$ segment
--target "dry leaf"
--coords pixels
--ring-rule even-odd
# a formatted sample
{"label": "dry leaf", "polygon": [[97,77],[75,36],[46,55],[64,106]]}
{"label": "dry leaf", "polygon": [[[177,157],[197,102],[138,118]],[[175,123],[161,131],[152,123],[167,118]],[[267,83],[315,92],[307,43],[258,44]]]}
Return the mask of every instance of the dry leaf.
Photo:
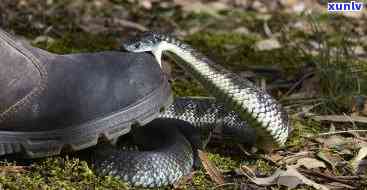
{"label": "dry leaf", "polygon": [[297,160],[302,158],[311,156],[314,153],[307,151],[303,151],[305,152],[299,152],[293,155],[288,156],[283,159],[282,162],[283,162],[288,165],[292,164],[296,164]]}
{"label": "dry leaf", "polygon": [[332,168],[334,171],[335,169],[338,164],[338,163],[342,162],[343,159],[339,156],[335,154],[328,151],[321,151],[317,153],[317,157],[329,164]]}
{"label": "dry leaf", "polygon": [[276,152],[277,153],[274,153],[270,155],[270,159],[274,162],[277,162],[285,158],[284,157],[284,156],[281,155]]}
{"label": "dry leaf", "polygon": [[187,12],[201,13],[205,13],[218,18],[221,17],[218,13],[220,11],[226,10],[230,9],[228,5],[224,3],[219,2],[205,3],[205,4],[201,2],[198,1],[196,2],[184,5],[182,8],[183,10]]}
{"label": "dry leaf", "polygon": [[250,32],[249,29],[243,26],[242,26],[238,28],[237,28],[234,30],[232,31],[235,33],[247,35],[251,33]]}
{"label": "dry leaf", "polygon": [[268,186],[272,185],[277,184],[277,180],[278,178],[284,171],[278,168],[273,175],[272,175],[268,177],[262,178],[252,177],[246,176],[249,177],[252,182],[258,185],[267,186]]}
{"label": "dry leaf", "polygon": [[336,148],[338,146],[345,144],[346,142],[344,138],[344,137],[339,136],[335,135],[333,136],[331,136],[327,138],[324,140],[324,144],[329,148]]}
{"label": "dry leaf", "polygon": [[330,189],[313,181],[307,178],[296,170],[296,168],[292,166],[287,166],[286,170],[277,169],[274,174],[269,177],[263,178],[259,178],[247,176],[254,183],[258,185],[267,186],[274,185],[272,184],[277,184],[286,186],[291,189],[296,187],[301,184],[304,184],[316,188],[314,189],[324,190],[328,190]]}
{"label": "dry leaf", "polygon": [[359,151],[358,152],[358,153],[350,162],[351,165],[354,170],[355,174],[356,173],[361,170],[359,168],[361,162],[367,155],[367,146],[363,147],[361,147]]}
{"label": "dry leaf", "polygon": [[265,39],[267,40],[263,40],[256,43],[255,46],[258,50],[262,51],[264,50],[268,50],[277,49],[281,47],[281,46],[278,40],[276,39]]}
{"label": "dry leaf", "polygon": [[44,43],[51,44],[55,42],[55,38],[54,40],[53,38],[48,36],[42,36],[44,35],[40,36],[39,36],[35,38],[35,39],[31,42],[36,44],[39,43]]}
{"label": "dry leaf", "polygon": [[346,17],[357,19],[361,19],[364,13],[361,11],[346,11],[339,13]]}
{"label": "dry leaf", "polygon": [[[287,166],[287,170],[280,176],[284,177],[288,177],[292,176],[293,178],[291,178],[289,179],[294,179],[294,176],[295,177],[299,179],[296,179],[302,181],[302,183],[315,188],[316,189],[324,190],[328,190],[328,188],[313,181],[307,178],[296,170],[295,168],[291,166]],[[294,182],[293,183],[289,183],[289,184],[293,184]]]}
{"label": "dry leaf", "polygon": [[328,183],[326,186],[331,189],[334,190],[343,190],[347,188],[348,189],[356,189],[356,188],[349,185],[337,182],[330,182],[332,183]]}
{"label": "dry leaf", "polygon": [[301,181],[298,177],[292,176],[279,176],[278,180],[278,184],[281,185],[286,186],[291,189],[295,188],[299,185],[302,184],[302,179]]}
{"label": "dry leaf", "polygon": [[294,167],[298,167],[297,168],[301,166],[303,166],[308,169],[319,168],[326,168],[326,167],[325,163],[314,158],[302,158],[298,160],[296,166]]}
{"label": "dry leaf", "polygon": [[22,173],[27,171],[31,169],[31,166],[0,166],[0,172],[3,173]]}
{"label": "dry leaf", "polygon": [[139,1],[139,4],[146,9],[149,9],[149,11],[152,7],[152,1],[148,0],[141,0],[143,1]]}

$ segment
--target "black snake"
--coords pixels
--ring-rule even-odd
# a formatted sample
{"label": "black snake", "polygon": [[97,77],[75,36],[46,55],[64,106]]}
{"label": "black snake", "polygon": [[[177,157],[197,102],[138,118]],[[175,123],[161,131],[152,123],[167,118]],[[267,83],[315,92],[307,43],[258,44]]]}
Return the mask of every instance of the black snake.
{"label": "black snake", "polygon": [[[97,149],[96,153],[95,164],[97,170],[100,174],[117,176],[137,186],[152,187],[160,186],[174,183],[182,176],[189,172],[193,164],[193,152],[191,146],[199,146],[191,141],[196,141],[196,137],[190,136],[191,132],[184,131],[191,126],[211,131],[220,126],[224,135],[246,143],[252,140],[245,135],[251,134],[248,130],[256,130],[256,146],[266,149],[275,146],[282,146],[287,139],[289,130],[288,115],[278,103],[266,92],[256,87],[253,83],[234,74],[199,53],[189,45],[181,42],[173,37],[158,33],[148,32],[131,39],[122,44],[124,49],[131,52],[152,52],[160,65],[162,53],[167,51],[171,57],[175,59],[179,65],[205,86],[216,99],[217,103],[212,98],[182,98],[178,100],[159,116],[160,120],[154,122],[144,129],[148,135],[143,138],[144,144],[151,144],[145,151],[126,151],[105,147]],[[167,123],[174,123],[175,118],[184,121],[178,128],[168,126]],[[160,140],[149,140],[147,136],[160,135],[154,133],[159,133],[163,135]],[[150,143],[154,141],[160,141],[157,146]],[[161,127],[158,123],[164,123]]]}

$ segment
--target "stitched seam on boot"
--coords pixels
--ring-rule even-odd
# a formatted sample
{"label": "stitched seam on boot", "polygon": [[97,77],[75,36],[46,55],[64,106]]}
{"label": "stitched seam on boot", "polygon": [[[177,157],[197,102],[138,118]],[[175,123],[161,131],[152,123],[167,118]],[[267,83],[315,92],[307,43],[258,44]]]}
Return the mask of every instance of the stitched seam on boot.
{"label": "stitched seam on boot", "polygon": [[10,38],[12,37],[4,31],[0,29],[0,39],[4,40],[8,45],[17,50],[25,57],[28,58],[38,71],[40,74],[41,79],[40,80],[35,88],[33,88],[31,92],[1,113],[0,114],[0,124],[14,114],[15,114],[24,106],[31,103],[31,99],[40,95],[42,91],[46,88],[47,84],[47,80],[48,76],[47,71],[41,64],[38,58],[37,58],[28,50],[21,45],[23,44],[17,44],[14,39]]}

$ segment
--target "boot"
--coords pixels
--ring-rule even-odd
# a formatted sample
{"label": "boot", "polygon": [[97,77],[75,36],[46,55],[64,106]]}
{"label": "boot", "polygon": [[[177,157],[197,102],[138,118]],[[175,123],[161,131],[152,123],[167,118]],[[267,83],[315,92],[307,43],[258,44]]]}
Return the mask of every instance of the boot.
{"label": "boot", "polygon": [[146,53],[136,54],[120,52],[109,52],[60,55],[53,54],[20,42],[0,29],[0,155],[16,153],[22,153],[27,157],[35,158],[59,154],[65,148],[75,151],[95,145],[100,137],[112,141],[129,132],[132,125],[136,123],[142,125],[154,119],[162,107],[170,104],[172,100],[170,87],[165,76],[161,71],[159,66],[152,56]]}

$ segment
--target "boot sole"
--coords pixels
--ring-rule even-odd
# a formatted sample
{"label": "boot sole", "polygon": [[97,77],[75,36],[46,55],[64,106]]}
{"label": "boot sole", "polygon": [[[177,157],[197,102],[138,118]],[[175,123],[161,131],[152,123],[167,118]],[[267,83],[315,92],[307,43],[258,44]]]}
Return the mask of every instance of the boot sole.
{"label": "boot sole", "polygon": [[96,145],[100,139],[106,140],[112,143],[116,142],[119,137],[129,132],[134,124],[144,125],[158,117],[159,114],[162,109],[170,105],[173,101],[170,85],[164,81],[160,88],[157,89],[150,94],[129,107],[104,117],[76,126],[70,126],[66,128],[55,130],[36,132],[20,132],[0,131],[0,155],[15,154],[13,153],[20,154],[26,158],[36,158],[57,155],[65,151],[75,151],[87,148]]}

